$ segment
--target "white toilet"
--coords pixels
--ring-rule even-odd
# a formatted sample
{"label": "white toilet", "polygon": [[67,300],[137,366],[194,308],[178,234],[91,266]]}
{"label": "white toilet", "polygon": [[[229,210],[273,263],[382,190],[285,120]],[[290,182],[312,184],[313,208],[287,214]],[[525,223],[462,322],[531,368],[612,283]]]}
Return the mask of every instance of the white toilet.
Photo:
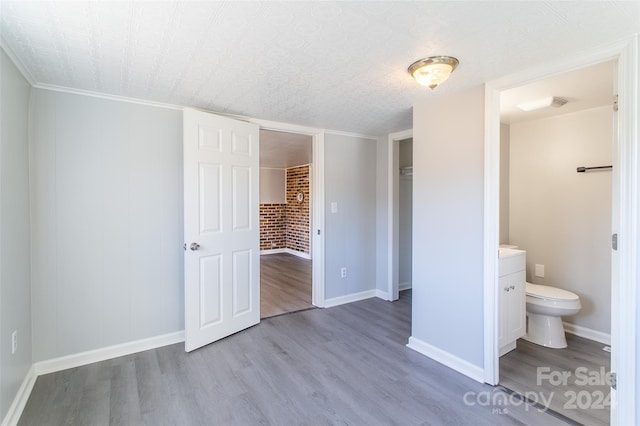
{"label": "white toilet", "polygon": [[561,316],[575,315],[582,307],[578,295],[566,290],[548,286],[532,284],[527,281],[526,290],[527,332],[523,339],[548,348],[566,348],[567,344]]}

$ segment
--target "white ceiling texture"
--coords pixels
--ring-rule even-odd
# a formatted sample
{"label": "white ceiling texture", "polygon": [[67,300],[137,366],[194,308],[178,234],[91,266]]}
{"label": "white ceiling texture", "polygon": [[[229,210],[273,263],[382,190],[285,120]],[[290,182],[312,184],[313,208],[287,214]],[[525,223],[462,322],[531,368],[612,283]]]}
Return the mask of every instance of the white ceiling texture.
{"label": "white ceiling texture", "polygon": [[259,138],[260,148],[260,167],[281,169],[308,164],[312,163],[312,136],[286,132],[273,131],[261,129]]}
{"label": "white ceiling texture", "polygon": [[[369,135],[380,135],[412,127],[411,107],[416,102],[450,94],[511,73],[604,44],[640,30],[640,1],[574,1],[328,2],[34,2],[0,1],[0,33],[3,45],[36,87],[53,86],[199,108],[216,112]],[[450,55],[458,58],[461,64],[448,81],[433,91],[416,84],[405,70],[414,60],[433,55]]]}

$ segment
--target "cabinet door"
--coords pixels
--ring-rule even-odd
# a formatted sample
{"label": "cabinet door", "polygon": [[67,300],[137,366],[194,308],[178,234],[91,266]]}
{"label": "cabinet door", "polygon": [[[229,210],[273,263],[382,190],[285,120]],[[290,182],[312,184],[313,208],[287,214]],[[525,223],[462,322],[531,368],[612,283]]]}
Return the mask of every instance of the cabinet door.
{"label": "cabinet door", "polygon": [[525,282],[526,278],[525,271],[521,271],[516,273],[505,276],[506,281],[505,286],[509,287],[508,296],[508,301],[506,309],[506,326],[505,337],[507,342],[512,342],[525,335],[526,329],[526,295]]}
{"label": "cabinet door", "polygon": [[498,326],[498,343],[500,348],[501,348],[510,342],[507,335],[507,331],[509,328],[508,324],[509,318],[508,320],[509,290],[508,279],[509,275],[505,276],[499,277],[498,307],[499,311]]}

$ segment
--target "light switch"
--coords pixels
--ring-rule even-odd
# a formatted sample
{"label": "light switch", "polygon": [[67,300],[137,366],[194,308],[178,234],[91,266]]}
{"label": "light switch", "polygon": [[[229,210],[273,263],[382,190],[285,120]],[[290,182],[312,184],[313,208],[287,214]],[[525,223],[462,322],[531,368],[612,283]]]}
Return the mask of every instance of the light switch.
{"label": "light switch", "polygon": [[540,264],[535,264],[535,269],[534,273],[536,277],[543,277],[545,276],[544,265]]}
{"label": "light switch", "polygon": [[331,213],[337,213],[338,211],[338,203],[336,202],[331,202]]}

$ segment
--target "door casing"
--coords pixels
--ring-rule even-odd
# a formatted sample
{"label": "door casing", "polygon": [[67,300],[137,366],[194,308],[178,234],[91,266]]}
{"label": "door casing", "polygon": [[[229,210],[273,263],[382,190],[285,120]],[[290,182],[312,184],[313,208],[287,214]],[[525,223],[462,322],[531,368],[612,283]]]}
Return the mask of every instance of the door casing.
{"label": "door casing", "polygon": [[611,424],[637,424],[636,410],[638,373],[636,369],[637,349],[637,297],[638,277],[637,264],[639,247],[638,220],[639,216],[638,147],[638,35],[630,37],[577,56],[548,62],[537,68],[489,82],[485,85],[485,138],[484,233],[484,379],[487,384],[497,385],[499,377],[498,336],[498,256],[499,236],[500,92],[558,74],[612,60],[617,62],[616,86],[619,97],[619,107],[617,123],[618,133],[614,141],[614,162],[618,169],[613,181],[614,201],[617,195],[618,204],[613,206],[613,232],[618,233],[619,247],[612,260],[612,368],[616,369],[618,379],[617,391],[612,391]]}
{"label": "door casing", "polygon": [[247,121],[257,124],[261,129],[268,130],[308,135],[312,137],[312,161],[310,169],[311,203],[311,240],[312,276],[312,305],[319,307],[325,307],[324,256],[324,130],[290,124],[257,119],[247,119]]}

